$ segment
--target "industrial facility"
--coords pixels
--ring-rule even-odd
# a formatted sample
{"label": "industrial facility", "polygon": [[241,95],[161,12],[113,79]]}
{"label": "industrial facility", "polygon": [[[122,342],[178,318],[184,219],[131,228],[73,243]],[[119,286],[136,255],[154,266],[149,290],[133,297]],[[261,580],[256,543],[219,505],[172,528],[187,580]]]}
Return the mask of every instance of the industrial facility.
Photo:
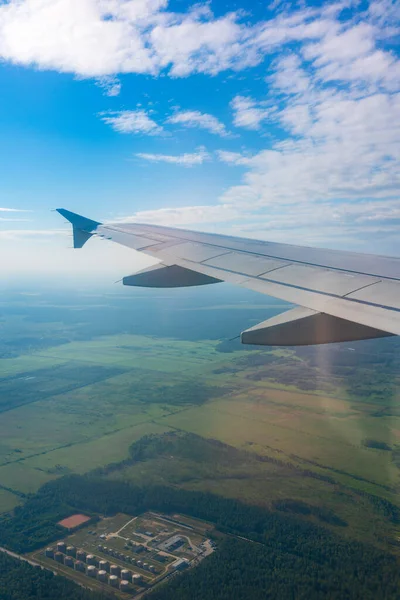
{"label": "industrial facility", "polygon": [[84,550],[75,548],[74,546],[68,546],[63,542],[58,542],[56,551],[51,547],[47,547],[44,552],[44,557],[52,559],[65,566],[78,572],[84,573],[89,577],[103,583],[108,584],[114,588],[118,588],[121,592],[133,593],[137,587],[140,587],[143,581],[142,575],[131,571],[127,569],[123,569],[118,565],[114,564],[110,565],[109,562],[98,557],[93,554],[87,554]]}
{"label": "industrial facility", "polygon": [[152,513],[147,513],[136,517],[120,514],[98,519],[88,527],[77,528],[64,540],[60,540],[53,545],[33,552],[31,556],[45,567],[69,577],[84,586],[94,589],[112,592],[116,597],[125,598],[141,594],[172,574],[199,563],[202,558],[214,551],[211,542],[204,534],[208,525],[199,528],[199,521],[192,521],[187,517],[181,517],[184,521],[180,523],[176,514],[173,519],[166,516]]}

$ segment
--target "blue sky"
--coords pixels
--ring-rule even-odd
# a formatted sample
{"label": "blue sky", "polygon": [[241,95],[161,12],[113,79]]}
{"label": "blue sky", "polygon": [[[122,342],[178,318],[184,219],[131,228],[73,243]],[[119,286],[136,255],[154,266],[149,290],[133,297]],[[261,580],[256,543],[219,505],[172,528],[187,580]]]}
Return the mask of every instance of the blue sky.
{"label": "blue sky", "polygon": [[212,2],[203,4],[161,0],[0,0],[0,248],[7,272],[65,272],[122,274],[143,264],[132,252],[94,242],[84,256],[69,250],[64,224],[51,209],[62,206],[100,220],[129,219],[287,242],[399,254],[400,201],[399,196],[400,103],[399,4],[388,0],[369,2]]}

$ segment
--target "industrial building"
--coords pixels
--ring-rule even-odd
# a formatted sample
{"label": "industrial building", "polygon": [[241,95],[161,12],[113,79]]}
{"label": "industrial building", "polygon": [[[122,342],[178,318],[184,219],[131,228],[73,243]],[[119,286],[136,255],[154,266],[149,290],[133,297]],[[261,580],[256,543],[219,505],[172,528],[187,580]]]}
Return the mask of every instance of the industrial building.
{"label": "industrial building", "polygon": [[182,546],[185,542],[184,538],[178,535],[175,535],[159,545],[158,548],[161,550],[165,551],[172,552]]}
{"label": "industrial building", "polygon": [[181,558],[176,561],[172,565],[175,570],[182,570],[189,566],[189,564],[188,560],[184,558]]}

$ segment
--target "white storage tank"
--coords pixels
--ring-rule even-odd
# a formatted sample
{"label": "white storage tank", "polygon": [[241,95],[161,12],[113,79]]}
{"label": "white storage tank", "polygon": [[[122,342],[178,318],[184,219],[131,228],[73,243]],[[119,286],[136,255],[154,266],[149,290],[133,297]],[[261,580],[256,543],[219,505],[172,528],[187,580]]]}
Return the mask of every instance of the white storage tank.
{"label": "white storage tank", "polygon": [[109,569],[109,562],[104,560],[100,560],[99,563],[99,569],[101,570],[108,571]]}
{"label": "white storage tank", "polygon": [[47,547],[45,551],[45,556],[49,558],[54,558],[54,551],[52,547]]}
{"label": "white storage tank", "polygon": [[109,580],[109,584],[114,587],[118,587],[119,583],[118,577],[115,575],[110,575]]}
{"label": "white storage tank", "polygon": [[120,567],[118,565],[112,564],[110,567],[110,574],[115,576],[119,576],[120,572]]}
{"label": "white storage tank", "polygon": [[107,581],[107,572],[104,570],[99,570],[98,573],[98,580],[103,582]]}
{"label": "white storage tank", "polygon": [[57,562],[63,563],[63,557],[64,557],[63,553],[62,553],[58,551],[58,552],[55,553],[54,557]]}
{"label": "white storage tank", "polygon": [[124,592],[128,592],[130,587],[130,585],[129,581],[125,580],[121,580],[120,585],[120,590]]}
{"label": "white storage tank", "polygon": [[122,569],[121,572],[120,576],[122,580],[131,581],[131,573],[130,571],[126,569]]}
{"label": "white storage tank", "polygon": [[87,568],[87,575],[90,577],[96,577],[97,573],[97,570],[95,566],[93,565],[89,565]]}
{"label": "white storage tank", "polygon": [[86,563],[89,565],[95,565],[95,556],[92,554],[88,554],[86,558]]}
{"label": "white storage tank", "polygon": [[67,555],[75,557],[76,555],[76,548],[73,546],[71,545],[66,548],[66,553]]}
{"label": "white storage tank", "polygon": [[65,542],[61,541],[57,543],[57,551],[60,552],[65,553],[66,551],[66,546]]}
{"label": "white storage tank", "polygon": [[70,556],[65,556],[64,559],[64,565],[69,567],[73,567],[74,566],[74,562],[72,557]]}
{"label": "white storage tank", "polygon": [[81,549],[77,551],[76,556],[77,560],[82,561],[84,562],[86,559],[86,552],[83,550]]}
{"label": "white storage tank", "polygon": [[76,561],[75,565],[75,569],[76,571],[85,572],[85,566],[84,562],[80,561]]}

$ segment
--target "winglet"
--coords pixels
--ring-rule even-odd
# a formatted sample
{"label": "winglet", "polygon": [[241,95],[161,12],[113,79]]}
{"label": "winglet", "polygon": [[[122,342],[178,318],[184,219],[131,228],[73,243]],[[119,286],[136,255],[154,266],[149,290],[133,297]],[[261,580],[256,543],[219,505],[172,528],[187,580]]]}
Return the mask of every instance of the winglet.
{"label": "winglet", "polygon": [[101,223],[87,218],[62,208],[60,208],[55,210],[72,224],[73,232],[74,248],[81,248],[92,235],[93,233]]}

